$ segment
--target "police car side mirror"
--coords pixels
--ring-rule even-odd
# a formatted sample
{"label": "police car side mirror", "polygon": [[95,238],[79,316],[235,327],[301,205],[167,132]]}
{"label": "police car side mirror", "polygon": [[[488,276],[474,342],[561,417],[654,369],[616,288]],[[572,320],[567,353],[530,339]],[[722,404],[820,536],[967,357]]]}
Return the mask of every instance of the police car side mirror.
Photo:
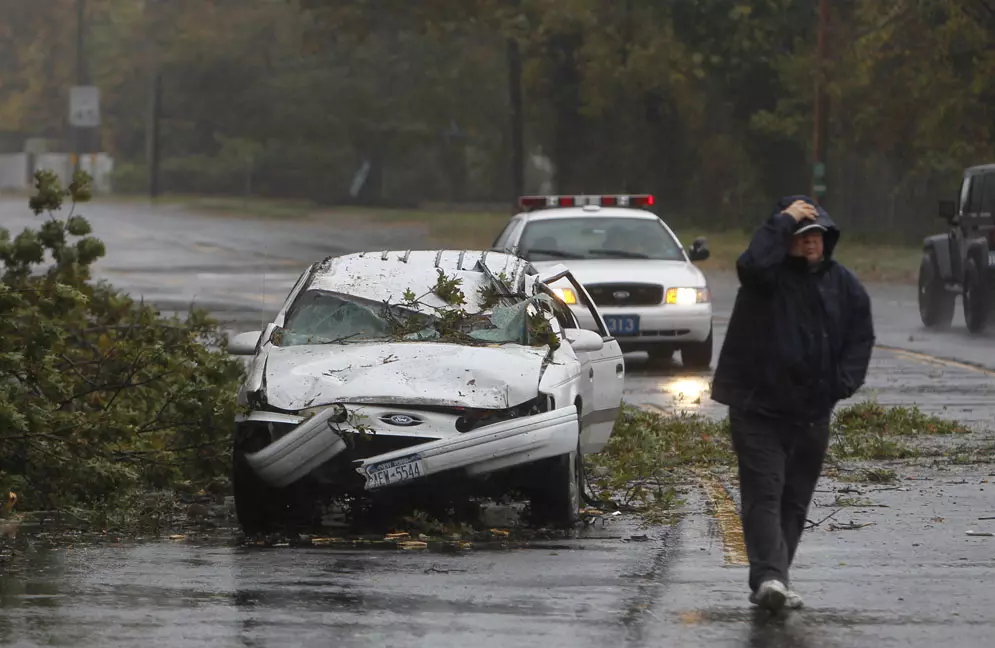
{"label": "police car side mirror", "polygon": [[691,261],[702,261],[708,259],[710,256],[710,252],[707,247],[705,237],[699,237],[694,240],[691,247],[688,251],[689,257]]}

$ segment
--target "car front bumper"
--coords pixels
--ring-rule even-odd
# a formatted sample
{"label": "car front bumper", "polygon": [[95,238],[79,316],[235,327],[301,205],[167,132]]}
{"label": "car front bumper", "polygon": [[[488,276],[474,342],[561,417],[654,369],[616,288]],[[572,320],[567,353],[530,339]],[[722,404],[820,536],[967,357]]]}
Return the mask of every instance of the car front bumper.
{"label": "car front bumper", "polygon": [[[663,304],[651,306],[621,307],[597,307],[606,323],[615,318],[637,318],[638,328],[632,332],[626,330],[610,331],[624,350],[667,344],[672,344],[676,347],[684,343],[706,341],[712,330],[712,310],[710,302],[685,306]],[[570,307],[577,317],[582,327],[597,330],[594,319],[586,307],[575,305]]]}
{"label": "car front bumper", "polygon": [[[366,479],[365,490],[373,490],[402,484],[450,470],[461,469],[469,476],[480,475],[577,451],[579,423],[576,407],[571,405],[556,410],[488,425],[463,434],[457,434],[358,460],[356,470]],[[348,449],[342,436],[359,432],[344,422],[336,423],[330,408],[301,423],[288,433],[257,452],[245,455],[247,462],[264,481],[276,487],[286,487]],[[259,412],[256,417],[267,417],[269,413]]]}

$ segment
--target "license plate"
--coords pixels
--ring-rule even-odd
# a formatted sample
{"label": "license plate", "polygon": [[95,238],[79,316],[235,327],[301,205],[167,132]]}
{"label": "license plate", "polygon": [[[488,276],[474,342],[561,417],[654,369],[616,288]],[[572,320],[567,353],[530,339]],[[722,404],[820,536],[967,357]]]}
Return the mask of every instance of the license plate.
{"label": "license plate", "polygon": [[606,325],[610,334],[614,336],[636,335],[639,331],[639,316],[630,316],[610,315],[604,317]]}
{"label": "license plate", "polygon": [[410,481],[425,476],[424,462],[418,456],[409,456],[374,464],[367,467],[367,478],[366,489],[373,489]]}
{"label": "license plate", "polygon": [[989,251],[988,260],[990,266],[995,266],[995,251]]}

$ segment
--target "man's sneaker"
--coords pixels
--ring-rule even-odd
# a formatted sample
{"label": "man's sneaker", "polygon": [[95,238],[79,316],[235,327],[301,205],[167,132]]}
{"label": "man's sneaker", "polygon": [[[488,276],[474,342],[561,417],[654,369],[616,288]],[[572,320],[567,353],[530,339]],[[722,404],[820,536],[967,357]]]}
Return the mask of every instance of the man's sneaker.
{"label": "man's sneaker", "polygon": [[773,612],[780,610],[785,605],[788,595],[788,591],[782,582],[775,580],[769,580],[761,583],[757,590],[750,597],[750,602]]}
{"label": "man's sneaker", "polygon": [[791,589],[788,589],[785,599],[785,606],[790,609],[795,609],[795,610],[803,608],[804,604],[802,597],[798,593]]}

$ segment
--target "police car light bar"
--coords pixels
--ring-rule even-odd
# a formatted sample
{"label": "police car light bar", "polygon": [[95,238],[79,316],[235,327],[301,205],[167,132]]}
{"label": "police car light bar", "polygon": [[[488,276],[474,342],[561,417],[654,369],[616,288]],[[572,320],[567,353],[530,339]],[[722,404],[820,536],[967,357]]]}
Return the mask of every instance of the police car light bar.
{"label": "police car light bar", "polygon": [[579,195],[575,196],[559,195],[537,196],[523,196],[519,198],[519,204],[522,209],[528,211],[545,208],[566,207],[579,207],[587,205],[630,207],[640,207],[653,206],[655,202],[654,196],[650,194],[637,194],[633,195]]}

